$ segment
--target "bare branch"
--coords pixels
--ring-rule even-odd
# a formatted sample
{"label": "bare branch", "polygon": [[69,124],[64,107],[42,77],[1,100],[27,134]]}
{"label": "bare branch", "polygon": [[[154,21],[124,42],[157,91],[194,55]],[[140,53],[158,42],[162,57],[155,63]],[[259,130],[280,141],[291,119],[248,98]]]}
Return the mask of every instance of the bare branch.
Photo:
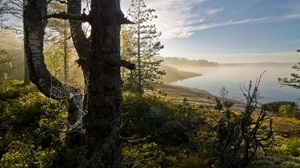
{"label": "bare branch", "polygon": [[88,14],[87,16],[84,12],[82,15],[76,15],[68,14],[64,12],[60,13],[54,13],[46,16],[47,19],[52,18],[63,19],[68,20],[66,19],[71,20],[76,20],[84,22],[89,22],[90,18]]}

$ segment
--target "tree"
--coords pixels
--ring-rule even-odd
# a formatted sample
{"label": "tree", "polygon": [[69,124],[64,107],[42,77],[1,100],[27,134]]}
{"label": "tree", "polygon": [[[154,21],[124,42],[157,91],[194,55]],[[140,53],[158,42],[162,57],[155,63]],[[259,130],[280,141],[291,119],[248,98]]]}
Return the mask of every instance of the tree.
{"label": "tree", "polygon": [[130,79],[130,87],[132,90],[136,91],[140,94],[144,93],[144,89],[151,88],[153,84],[157,83],[161,77],[165,72],[159,69],[160,63],[164,60],[158,60],[154,58],[163,47],[163,46],[158,39],[161,35],[157,30],[154,24],[150,24],[150,22],[158,16],[154,15],[155,10],[153,9],[147,8],[143,0],[132,0],[132,3],[128,11],[128,14],[130,18],[135,24],[129,26],[129,29],[126,31],[132,31],[129,37],[132,44],[131,49],[124,50],[123,54],[125,58],[128,51],[127,55],[131,55],[130,61],[135,62],[137,70],[132,72]]}
{"label": "tree", "polygon": [[[48,22],[48,24],[53,31],[60,33],[55,37],[60,37],[57,39],[58,38],[54,38],[54,40],[58,45],[62,46],[63,50],[63,54],[60,55],[63,56],[63,67],[64,83],[66,84],[68,83],[69,75],[68,76],[69,71],[69,67],[68,62],[70,52],[69,51],[69,45],[68,43],[70,34],[68,21],[66,20],[61,21],[60,19],[50,19]],[[62,12],[67,12],[67,7],[65,4],[61,4],[60,2],[53,1],[55,2],[53,2],[49,4],[49,8],[48,10],[51,15],[51,13]]]}
{"label": "tree", "polygon": [[[219,111],[223,110],[222,116],[219,120],[216,129],[215,152],[214,157],[211,159],[212,167],[222,167],[226,168],[241,167],[247,167],[256,154],[260,147],[266,154],[267,152],[266,148],[272,143],[273,130],[272,129],[272,118],[267,117],[267,109],[266,105],[262,105],[260,112],[258,112],[254,118],[254,114],[257,110],[258,106],[258,100],[260,97],[258,90],[262,75],[260,75],[257,79],[254,85],[250,80],[248,87],[244,85],[240,87],[246,99],[246,103],[245,108],[240,114],[235,113],[231,111],[232,103],[224,100],[223,105],[220,100],[216,98],[216,103],[217,101]],[[269,129],[263,128],[268,125]]]}
{"label": "tree", "polygon": [[[0,0],[0,22],[4,21],[2,19],[3,15],[5,12],[6,11],[6,7],[3,1],[4,0]],[[2,22],[1,25],[2,27]]]}
{"label": "tree", "polygon": [[6,50],[0,48],[0,81],[8,80],[8,79],[12,78],[13,73],[15,69],[13,66],[11,57],[10,57],[6,51]]}
{"label": "tree", "polygon": [[[46,26],[47,20],[47,4],[46,0],[35,1],[27,0],[24,9],[24,43],[26,58],[28,66],[30,73],[30,79],[45,96],[49,97],[62,102],[68,106],[68,120],[71,125],[69,129],[73,130],[79,129],[79,131],[82,131],[82,121],[83,113],[82,108],[81,95],[80,91],[76,88],[65,85],[58,80],[48,71],[44,62],[43,45],[44,34],[44,30]],[[81,142],[76,142],[79,144]]]}
{"label": "tree", "polygon": [[[121,90],[120,67],[123,66],[134,70],[134,65],[129,62],[120,59],[120,25],[126,23],[130,23],[121,12],[119,0],[92,0],[90,15],[80,14],[81,5],[79,0],[72,0],[68,1],[68,13],[58,13],[47,15],[47,0],[27,0],[24,12],[24,39],[26,54],[30,72],[30,79],[44,95],[60,101],[68,103],[69,122],[77,128],[81,130],[85,133],[86,141],[84,141],[86,152],[82,153],[85,159],[81,165],[72,165],[83,167],[121,167],[121,161],[120,156],[121,152],[120,135],[120,116]],[[87,113],[84,119],[85,132],[81,129],[83,124],[82,121],[83,113],[81,101],[81,95],[78,89],[65,85],[50,74],[44,63],[43,46],[44,30],[46,26],[47,18],[51,17],[66,19],[70,19],[71,31],[75,33],[73,39],[74,45],[80,58],[78,62],[83,68],[83,72],[87,77]],[[75,30],[80,26],[82,22],[89,22],[92,28],[91,35],[91,42],[82,34],[82,30]],[[83,52],[88,52],[88,56]]]}
{"label": "tree", "polygon": [[[279,83],[283,85],[289,86],[297,89],[300,89],[300,74],[295,73],[291,73],[291,78],[278,78]],[[299,71],[300,69],[300,62],[298,62],[298,64],[293,66],[292,69],[296,69],[294,70]],[[300,49],[298,49],[297,52],[300,52]]]}
{"label": "tree", "polygon": [[[56,78],[62,81],[64,81],[65,76],[64,74],[65,70],[64,61],[64,50],[59,47],[56,47],[54,48],[45,54],[45,62],[47,66],[47,68],[52,75]],[[66,85],[66,82],[65,83]]]}
{"label": "tree", "polygon": [[[23,5],[26,0],[0,0],[0,6],[1,4],[0,11],[0,15],[4,17],[5,19],[0,20],[2,22],[9,20],[2,15],[11,15],[10,18],[13,17],[14,17],[21,22],[18,23],[22,23],[23,15],[23,10],[24,6]],[[30,80],[28,67],[27,62],[24,57],[24,77],[23,84],[26,85],[30,83]],[[14,23],[13,21],[13,26],[11,22],[9,25],[2,23],[1,22],[1,26],[6,28],[14,30],[17,32],[22,32],[22,26]]]}

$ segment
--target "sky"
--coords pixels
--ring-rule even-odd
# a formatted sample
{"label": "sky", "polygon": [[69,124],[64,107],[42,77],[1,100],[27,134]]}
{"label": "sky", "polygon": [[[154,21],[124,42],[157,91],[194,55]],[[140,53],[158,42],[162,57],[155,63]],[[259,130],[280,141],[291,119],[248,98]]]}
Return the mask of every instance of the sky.
{"label": "sky", "polygon": [[[204,59],[211,61],[222,63],[255,62],[298,62],[300,59],[300,53],[295,52],[300,48],[300,0],[144,0],[147,7],[155,9],[158,19],[153,21],[158,30],[162,32],[160,39],[165,48],[160,53],[161,56],[170,57],[183,57],[191,59]],[[130,5],[131,0],[121,0],[121,6],[125,15]]]}

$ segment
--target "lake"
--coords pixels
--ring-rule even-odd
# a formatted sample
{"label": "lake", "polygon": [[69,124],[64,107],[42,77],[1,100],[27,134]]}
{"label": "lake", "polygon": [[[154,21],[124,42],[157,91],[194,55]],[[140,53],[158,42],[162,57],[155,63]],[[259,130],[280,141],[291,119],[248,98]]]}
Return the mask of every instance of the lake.
{"label": "lake", "polygon": [[279,84],[277,79],[280,77],[282,78],[287,77],[289,78],[292,72],[298,72],[291,68],[294,64],[280,64],[264,63],[260,64],[222,64],[218,67],[198,68],[194,68],[188,67],[182,68],[182,70],[200,73],[202,76],[187,79],[173,83],[174,85],[178,85],[183,86],[205,90],[216,96],[220,96],[219,91],[223,86],[229,91],[228,98],[246,102],[240,87],[244,83],[247,88],[251,79],[254,83],[259,75],[266,71],[263,75],[259,87],[259,91],[262,98],[258,100],[261,103],[265,103],[275,101],[293,101],[300,104],[299,98],[300,96],[300,89],[296,89],[286,86],[282,86]]}

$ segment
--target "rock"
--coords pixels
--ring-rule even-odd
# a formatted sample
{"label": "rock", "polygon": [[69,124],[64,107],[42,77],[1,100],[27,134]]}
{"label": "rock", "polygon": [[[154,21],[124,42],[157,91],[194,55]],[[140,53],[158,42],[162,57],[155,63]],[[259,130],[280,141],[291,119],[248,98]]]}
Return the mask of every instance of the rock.
{"label": "rock", "polygon": [[147,119],[148,117],[149,124],[152,128],[157,129],[161,127],[166,120],[166,118],[164,112],[160,109],[154,106],[152,106],[150,112],[148,114]]}
{"label": "rock", "polygon": [[189,142],[189,134],[187,133],[187,129],[178,121],[169,121],[164,123],[160,130],[158,140],[161,144],[168,145],[178,145]]}

